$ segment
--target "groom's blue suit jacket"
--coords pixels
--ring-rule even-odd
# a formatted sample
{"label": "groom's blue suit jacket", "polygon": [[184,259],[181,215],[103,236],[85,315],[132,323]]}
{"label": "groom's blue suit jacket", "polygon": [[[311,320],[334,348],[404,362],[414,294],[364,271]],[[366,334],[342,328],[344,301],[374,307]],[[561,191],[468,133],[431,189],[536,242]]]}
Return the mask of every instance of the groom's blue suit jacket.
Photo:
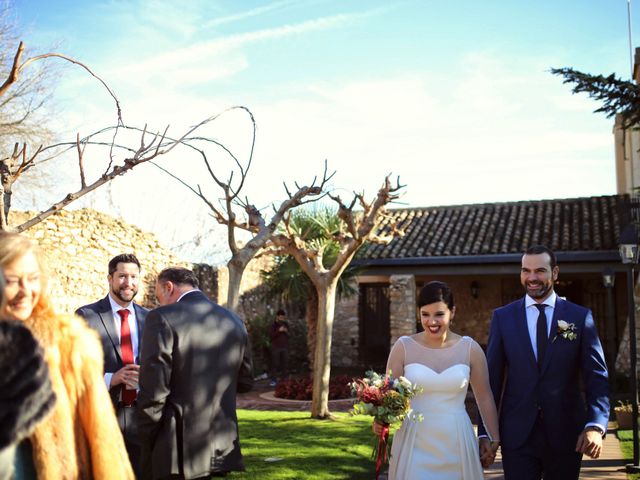
{"label": "groom's blue suit jacket", "polygon": [[[524,297],[495,311],[492,318],[487,353],[491,387],[499,409],[501,442],[504,447],[514,449],[523,446],[540,414],[547,437],[553,449],[575,450],[577,438],[587,423],[596,423],[606,428],[609,415],[609,396],[608,375],[602,348],[592,316],[587,309],[557,297],[548,343],[543,365],[538,367],[528,331]],[[575,325],[576,339],[570,340],[558,334],[558,319]]]}

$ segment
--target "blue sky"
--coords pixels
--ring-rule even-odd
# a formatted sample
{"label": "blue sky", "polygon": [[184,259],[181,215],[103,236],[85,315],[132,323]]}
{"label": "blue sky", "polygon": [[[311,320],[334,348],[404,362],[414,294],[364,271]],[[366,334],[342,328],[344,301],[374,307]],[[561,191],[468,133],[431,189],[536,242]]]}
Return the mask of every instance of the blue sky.
{"label": "blue sky", "polygon": [[[49,45],[88,64],[108,82],[122,102],[125,122],[162,129],[169,123],[174,133],[232,105],[245,105],[253,111],[258,127],[254,162],[246,193],[261,208],[284,197],[282,181],[305,183],[321,170],[325,158],[337,173],[332,186],[344,197],[354,190],[373,195],[387,173],[398,175],[407,186],[402,202],[411,206],[422,206],[615,194],[615,178],[612,121],[592,112],[598,105],[584,96],[572,96],[569,87],[547,72],[552,67],[572,66],[584,71],[630,77],[626,0],[456,1],[333,1],[315,0],[260,2],[236,1],[52,1],[16,0],[16,13],[28,44],[43,52]],[[205,225],[205,209],[188,193],[149,166],[130,173],[90,199],[96,206],[113,209],[144,228],[159,230],[171,212],[189,210],[192,225]],[[72,138],[112,122],[111,102],[92,80],[77,70],[65,67],[56,96],[61,109],[60,126]],[[233,113],[207,131],[232,147],[240,155],[246,154],[250,131],[246,119]],[[194,182],[203,178],[196,161],[178,155],[164,159],[162,165]],[[640,30],[640,4],[633,6],[633,27]],[[178,208],[165,192],[174,190],[181,197]],[[142,203],[156,205],[156,210],[131,208]]]}

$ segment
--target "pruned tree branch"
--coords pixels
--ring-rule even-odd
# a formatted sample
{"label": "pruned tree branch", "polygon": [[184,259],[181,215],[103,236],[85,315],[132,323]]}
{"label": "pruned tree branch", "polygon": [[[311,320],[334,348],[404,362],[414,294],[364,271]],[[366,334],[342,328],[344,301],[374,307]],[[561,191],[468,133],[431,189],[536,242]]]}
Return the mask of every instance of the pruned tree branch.
{"label": "pruned tree branch", "polygon": [[81,183],[81,188],[86,188],[86,182],[83,161],[83,157],[86,145],[86,143],[83,143],[81,148],[80,138],[78,132],[76,140],[77,152],[78,156],[79,172]]}
{"label": "pruned tree branch", "polygon": [[[249,197],[242,193],[253,159],[256,135],[256,123],[253,115],[246,107],[238,106],[225,110],[220,114],[204,120],[193,128],[196,128],[218,118],[223,114],[235,109],[240,109],[247,113],[252,126],[251,143],[247,159],[244,163],[228,148],[221,142],[200,136],[186,137],[181,143],[196,152],[200,157],[212,181],[222,191],[221,206],[216,206],[212,200],[204,195],[200,184],[196,188],[166,169],[158,167],[187,188],[205,203],[218,223],[227,226],[227,241],[231,256],[228,265],[230,275],[227,306],[232,309],[236,308],[238,303],[240,282],[242,274],[248,263],[267,243],[288,211],[301,205],[322,198],[326,185],[335,173],[328,173],[326,160],[322,179],[314,178],[310,186],[302,186],[295,182],[296,190],[292,191],[285,183],[284,187],[287,198],[274,208],[271,218],[267,220],[259,208],[249,201]],[[213,144],[220,148],[232,161],[234,167],[225,177],[223,173],[214,169],[209,158],[209,152],[205,151],[206,144]],[[240,245],[236,237],[236,228],[251,233],[251,238],[247,243]],[[243,220],[238,218],[239,213]]]}
{"label": "pruned tree branch", "polygon": [[13,84],[17,81],[20,69],[20,61],[22,56],[24,52],[24,45],[21,41],[14,57],[14,58],[10,72],[7,78],[0,87],[0,97],[3,96],[10,87]]}
{"label": "pruned tree branch", "polygon": [[[175,144],[164,150],[154,149],[154,143],[146,144],[143,142],[140,147],[131,158],[125,159],[124,164],[114,166],[110,172],[101,176],[101,177],[89,185],[83,185],[78,191],[67,194],[63,199],[55,203],[24,223],[15,228],[16,232],[21,232],[40,222],[65,207],[72,202],[112,180],[118,176],[122,175],[138,165],[154,158],[161,154],[165,154],[173,148]],[[154,142],[159,137],[155,136]]]}
{"label": "pruned tree branch", "polygon": [[[372,202],[367,202],[363,194],[355,193],[353,198],[349,204],[345,204],[338,195],[328,195],[338,206],[337,214],[344,225],[344,232],[334,233],[334,240],[340,244],[340,250],[337,259],[330,268],[325,268],[322,264],[322,251],[305,243],[303,236],[291,229],[288,221],[285,221],[282,232],[272,237],[269,247],[293,256],[315,285],[321,284],[324,277],[338,277],[353,257],[358,249],[367,241],[384,242],[390,241],[396,236],[405,234],[396,224],[384,235],[377,233],[377,228],[386,216],[385,209],[386,205],[399,198],[399,193],[405,186],[401,184],[398,177],[395,186],[391,182],[389,174]],[[362,207],[362,211],[353,211],[357,203]]]}
{"label": "pruned tree branch", "polygon": [[118,99],[103,79],[96,74],[87,66],[81,62],[63,54],[53,52],[39,55],[27,59],[24,63],[20,63],[24,50],[24,43],[21,41],[16,52],[10,72],[7,78],[0,87],[0,98],[4,95],[12,85],[16,83],[22,71],[32,63],[49,58],[59,58],[68,62],[79,66],[88,72],[92,76],[98,80],[104,87],[113,99],[116,105],[118,124],[123,125],[121,108]]}

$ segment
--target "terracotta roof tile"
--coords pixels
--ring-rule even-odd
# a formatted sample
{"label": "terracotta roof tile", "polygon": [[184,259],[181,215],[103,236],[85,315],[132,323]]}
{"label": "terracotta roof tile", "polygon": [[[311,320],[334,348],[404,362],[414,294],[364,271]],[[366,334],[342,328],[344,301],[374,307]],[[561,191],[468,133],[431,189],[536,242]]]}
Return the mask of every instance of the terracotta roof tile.
{"label": "terracotta roof tile", "polygon": [[619,232],[631,219],[631,199],[627,194],[581,198],[463,205],[389,210],[389,217],[380,225],[380,231],[386,231],[393,220],[407,226],[404,237],[395,239],[388,245],[368,244],[360,250],[358,259],[408,258],[437,256],[465,256],[489,254],[519,253],[534,244],[544,244],[556,251],[603,251],[616,250]]}

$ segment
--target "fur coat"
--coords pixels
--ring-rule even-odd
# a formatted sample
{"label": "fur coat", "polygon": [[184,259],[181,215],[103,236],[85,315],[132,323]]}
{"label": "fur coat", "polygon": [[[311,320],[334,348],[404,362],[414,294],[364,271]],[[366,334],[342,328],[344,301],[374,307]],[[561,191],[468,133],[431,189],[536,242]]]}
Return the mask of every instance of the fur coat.
{"label": "fur coat", "polygon": [[38,480],[98,480],[107,479],[130,480],[134,477],[112,404],[103,380],[103,353],[97,334],[88,327],[82,319],[69,315],[50,315],[46,317],[33,317],[25,322],[42,345],[56,399],[56,403],[50,415],[38,425],[30,438]]}
{"label": "fur coat", "polygon": [[22,322],[12,321],[0,321],[0,479],[13,478],[13,468],[15,448],[18,443],[32,433],[35,427],[53,407],[55,400],[48,374],[48,368],[44,360],[41,348],[29,330]]}

